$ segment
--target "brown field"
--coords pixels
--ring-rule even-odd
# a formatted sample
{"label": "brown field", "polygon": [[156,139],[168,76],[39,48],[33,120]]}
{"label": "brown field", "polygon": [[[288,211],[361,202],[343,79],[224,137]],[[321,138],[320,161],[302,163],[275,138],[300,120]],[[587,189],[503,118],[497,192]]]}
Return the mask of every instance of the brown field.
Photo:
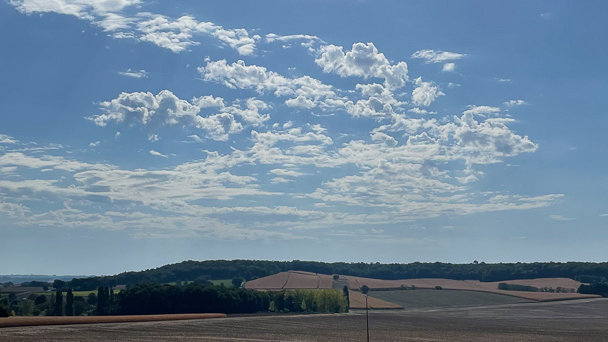
{"label": "brown field", "polygon": [[538,287],[551,287],[555,288],[560,287],[578,289],[581,283],[567,278],[546,278],[536,279],[514,280],[495,282],[482,282],[475,280],[464,280],[436,279],[432,278],[422,279],[386,280],[347,276],[339,276],[348,280],[350,289],[359,289],[362,285],[366,285],[373,289],[379,290],[384,289],[397,289],[403,286],[409,287],[414,286],[421,289],[433,289],[437,286],[441,286],[443,289],[487,292],[508,295],[531,300],[540,301],[549,301],[574,299],[595,298],[600,297],[595,295],[587,295],[575,293],[559,293],[537,292],[513,291],[504,291],[497,288],[499,283],[503,282],[511,284],[528,285]]}
{"label": "brown field", "polygon": [[245,288],[261,290],[275,290],[312,289],[328,289],[332,288],[333,282],[333,276],[308,272],[296,271],[288,271],[246,282]]}
{"label": "brown field", "polygon": [[[607,341],[608,332],[608,299],[593,299],[558,302],[516,304],[486,307],[417,311],[399,310],[370,312],[370,336],[372,341],[390,342],[401,341],[446,341],[453,342],[476,341],[499,342],[525,341],[540,342],[558,341],[591,342]],[[49,326],[9,328],[0,329],[0,341],[22,342],[45,341],[128,341],[132,342],[155,341],[280,341],[323,342],[365,341],[365,313],[353,314],[315,315],[288,315],[233,317],[205,320],[82,325],[78,326]]]}
{"label": "brown field", "polygon": [[[587,295],[575,293],[558,293],[514,291],[505,291],[497,289],[500,282],[482,282],[475,280],[456,280],[427,278],[421,279],[386,280],[340,275],[340,279],[336,282],[339,289],[346,283],[352,290],[357,290],[365,284],[373,290],[380,290],[397,289],[414,286],[420,289],[434,289],[437,285],[446,290],[453,290],[474,291],[501,294],[536,301],[553,301],[592,298],[597,298],[597,295]],[[294,271],[288,271],[250,281],[245,284],[247,289],[268,290],[281,290],[329,288],[333,287],[333,276],[308,272]],[[580,282],[566,278],[543,278],[539,279],[508,280],[504,283],[534,286],[539,288],[544,287],[578,289]],[[393,308],[398,305],[384,301],[374,302],[377,308]],[[355,308],[361,305],[360,301],[354,300],[355,297],[351,296],[351,307]]]}
{"label": "brown field", "polygon": [[[403,307],[397,304],[391,302],[385,301],[375,297],[369,296],[368,299],[368,305],[370,309],[403,309]],[[350,309],[365,309],[365,296],[360,292],[351,291],[349,295]]]}
{"label": "brown field", "polygon": [[103,316],[85,316],[69,317],[65,316],[59,317],[42,317],[20,316],[4,318],[0,318],[0,328],[15,327],[37,326],[50,325],[66,325],[81,324],[104,323],[144,322],[156,321],[179,320],[205,319],[214,318],[225,318],[226,314],[187,314],[165,315],[147,315]]}

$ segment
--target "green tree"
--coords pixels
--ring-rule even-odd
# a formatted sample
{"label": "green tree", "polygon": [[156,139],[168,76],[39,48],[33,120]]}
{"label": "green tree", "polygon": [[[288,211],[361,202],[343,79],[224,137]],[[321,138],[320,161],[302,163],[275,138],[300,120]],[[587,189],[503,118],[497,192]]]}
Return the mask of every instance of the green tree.
{"label": "green tree", "polygon": [[94,306],[98,304],[98,298],[97,294],[93,293],[90,293],[87,297],[87,303]]}
{"label": "green tree", "polygon": [[367,285],[363,285],[361,288],[361,292],[366,295],[368,294],[370,289],[369,288]]}
{"label": "green tree", "polygon": [[47,313],[48,316],[52,316],[54,315],[54,311],[56,300],[56,296],[54,292],[52,293],[51,294],[49,306],[49,310],[48,308]]}
{"label": "green tree", "polygon": [[301,303],[300,307],[302,311],[306,311],[307,309],[306,301],[303,299]]}
{"label": "green tree", "polygon": [[241,276],[237,276],[232,279],[232,285],[235,287],[240,287],[244,280]]}
{"label": "green tree", "polygon": [[65,310],[66,316],[73,316],[74,314],[74,296],[71,288],[70,287],[67,291],[66,298],[66,305]]}
{"label": "green tree", "polygon": [[36,305],[41,305],[46,303],[47,301],[47,297],[44,295],[37,295],[34,301]]}
{"label": "green tree", "polygon": [[277,311],[276,310],[275,303],[276,302],[272,301],[271,300],[270,305],[268,310],[271,312]]}
{"label": "green tree", "polygon": [[55,299],[54,314],[56,316],[62,316],[63,314],[63,295],[61,290],[57,288],[56,293]]}
{"label": "green tree", "polygon": [[346,306],[346,312],[348,312],[350,307],[349,292],[348,286],[345,285],[343,288],[343,294],[346,301],[347,308]]}
{"label": "green tree", "polygon": [[64,288],[66,286],[66,282],[62,280],[58,279],[57,279],[53,281],[53,288],[60,290]]}
{"label": "green tree", "polygon": [[87,311],[87,306],[83,297],[82,297],[79,296],[74,298],[74,315],[76,316],[80,316]]}

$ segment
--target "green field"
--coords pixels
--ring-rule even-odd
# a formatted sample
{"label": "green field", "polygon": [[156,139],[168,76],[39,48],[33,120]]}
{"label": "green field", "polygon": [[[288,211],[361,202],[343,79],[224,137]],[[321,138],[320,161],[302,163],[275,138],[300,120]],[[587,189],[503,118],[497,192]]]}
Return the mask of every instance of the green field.
{"label": "green field", "polygon": [[221,280],[209,280],[215,285],[220,285],[222,284],[227,287],[232,287],[232,280],[230,279],[223,279]]}
{"label": "green field", "polygon": [[405,290],[383,291],[369,291],[371,296],[403,306],[406,309],[442,308],[455,307],[462,307],[483,306],[509,304],[522,303],[531,301],[519,298],[497,294],[481,292],[448,290],[424,290]]}

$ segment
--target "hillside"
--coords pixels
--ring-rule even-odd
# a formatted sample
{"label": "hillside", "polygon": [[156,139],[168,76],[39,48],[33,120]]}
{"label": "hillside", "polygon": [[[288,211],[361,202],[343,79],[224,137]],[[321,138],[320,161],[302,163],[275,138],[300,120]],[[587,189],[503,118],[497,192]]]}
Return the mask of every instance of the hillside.
{"label": "hillside", "polygon": [[494,264],[486,263],[454,264],[437,262],[433,263],[385,264],[377,263],[346,263],[342,262],[330,263],[311,261],[298,261],[219,260],[199,261],[188,260],[183,262],[137,272],[126,272],[111,276],[73,279],[70,285],[76,289],[91,290],[102,284],[109,284],[164,283],[178,281],[190,281],[204,275],[211,279],[229,279],[238,276],[251,280],[291,270],[324,274],[340,274],[358,277],[393,280],[404,279],[437,278],[460,280],[476,280],[482,282],[492,282],[519,279],[552,278],[567,278],[574,279],[579,276],[608,277],[608,263],[571,262],[563,263],[500,263]]}

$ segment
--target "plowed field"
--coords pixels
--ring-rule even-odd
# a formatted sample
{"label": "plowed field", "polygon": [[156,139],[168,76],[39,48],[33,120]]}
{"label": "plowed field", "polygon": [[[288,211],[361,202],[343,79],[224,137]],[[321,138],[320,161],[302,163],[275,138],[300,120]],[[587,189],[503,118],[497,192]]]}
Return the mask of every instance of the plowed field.
{"label": "plowed field", "polygon": [[[401,310],[370,312],[370,336],[372,341],[392,342],[397,341],[446,341],[453,342],[476,341],[500,342],[525,341],[542,342],[557,341],[594,342],[605,341],[608,334],[608,299],[520,304],[478,308],[418,311],[414,312]],[[147,341],[271,341],[332,342],[365,341],[365,313],[352,314],[285,316],[235,317],[222,319],[112,324],[101,324],[74,326],[29,327],[0,329],[0,340],[15,342],[54,341]]]}

